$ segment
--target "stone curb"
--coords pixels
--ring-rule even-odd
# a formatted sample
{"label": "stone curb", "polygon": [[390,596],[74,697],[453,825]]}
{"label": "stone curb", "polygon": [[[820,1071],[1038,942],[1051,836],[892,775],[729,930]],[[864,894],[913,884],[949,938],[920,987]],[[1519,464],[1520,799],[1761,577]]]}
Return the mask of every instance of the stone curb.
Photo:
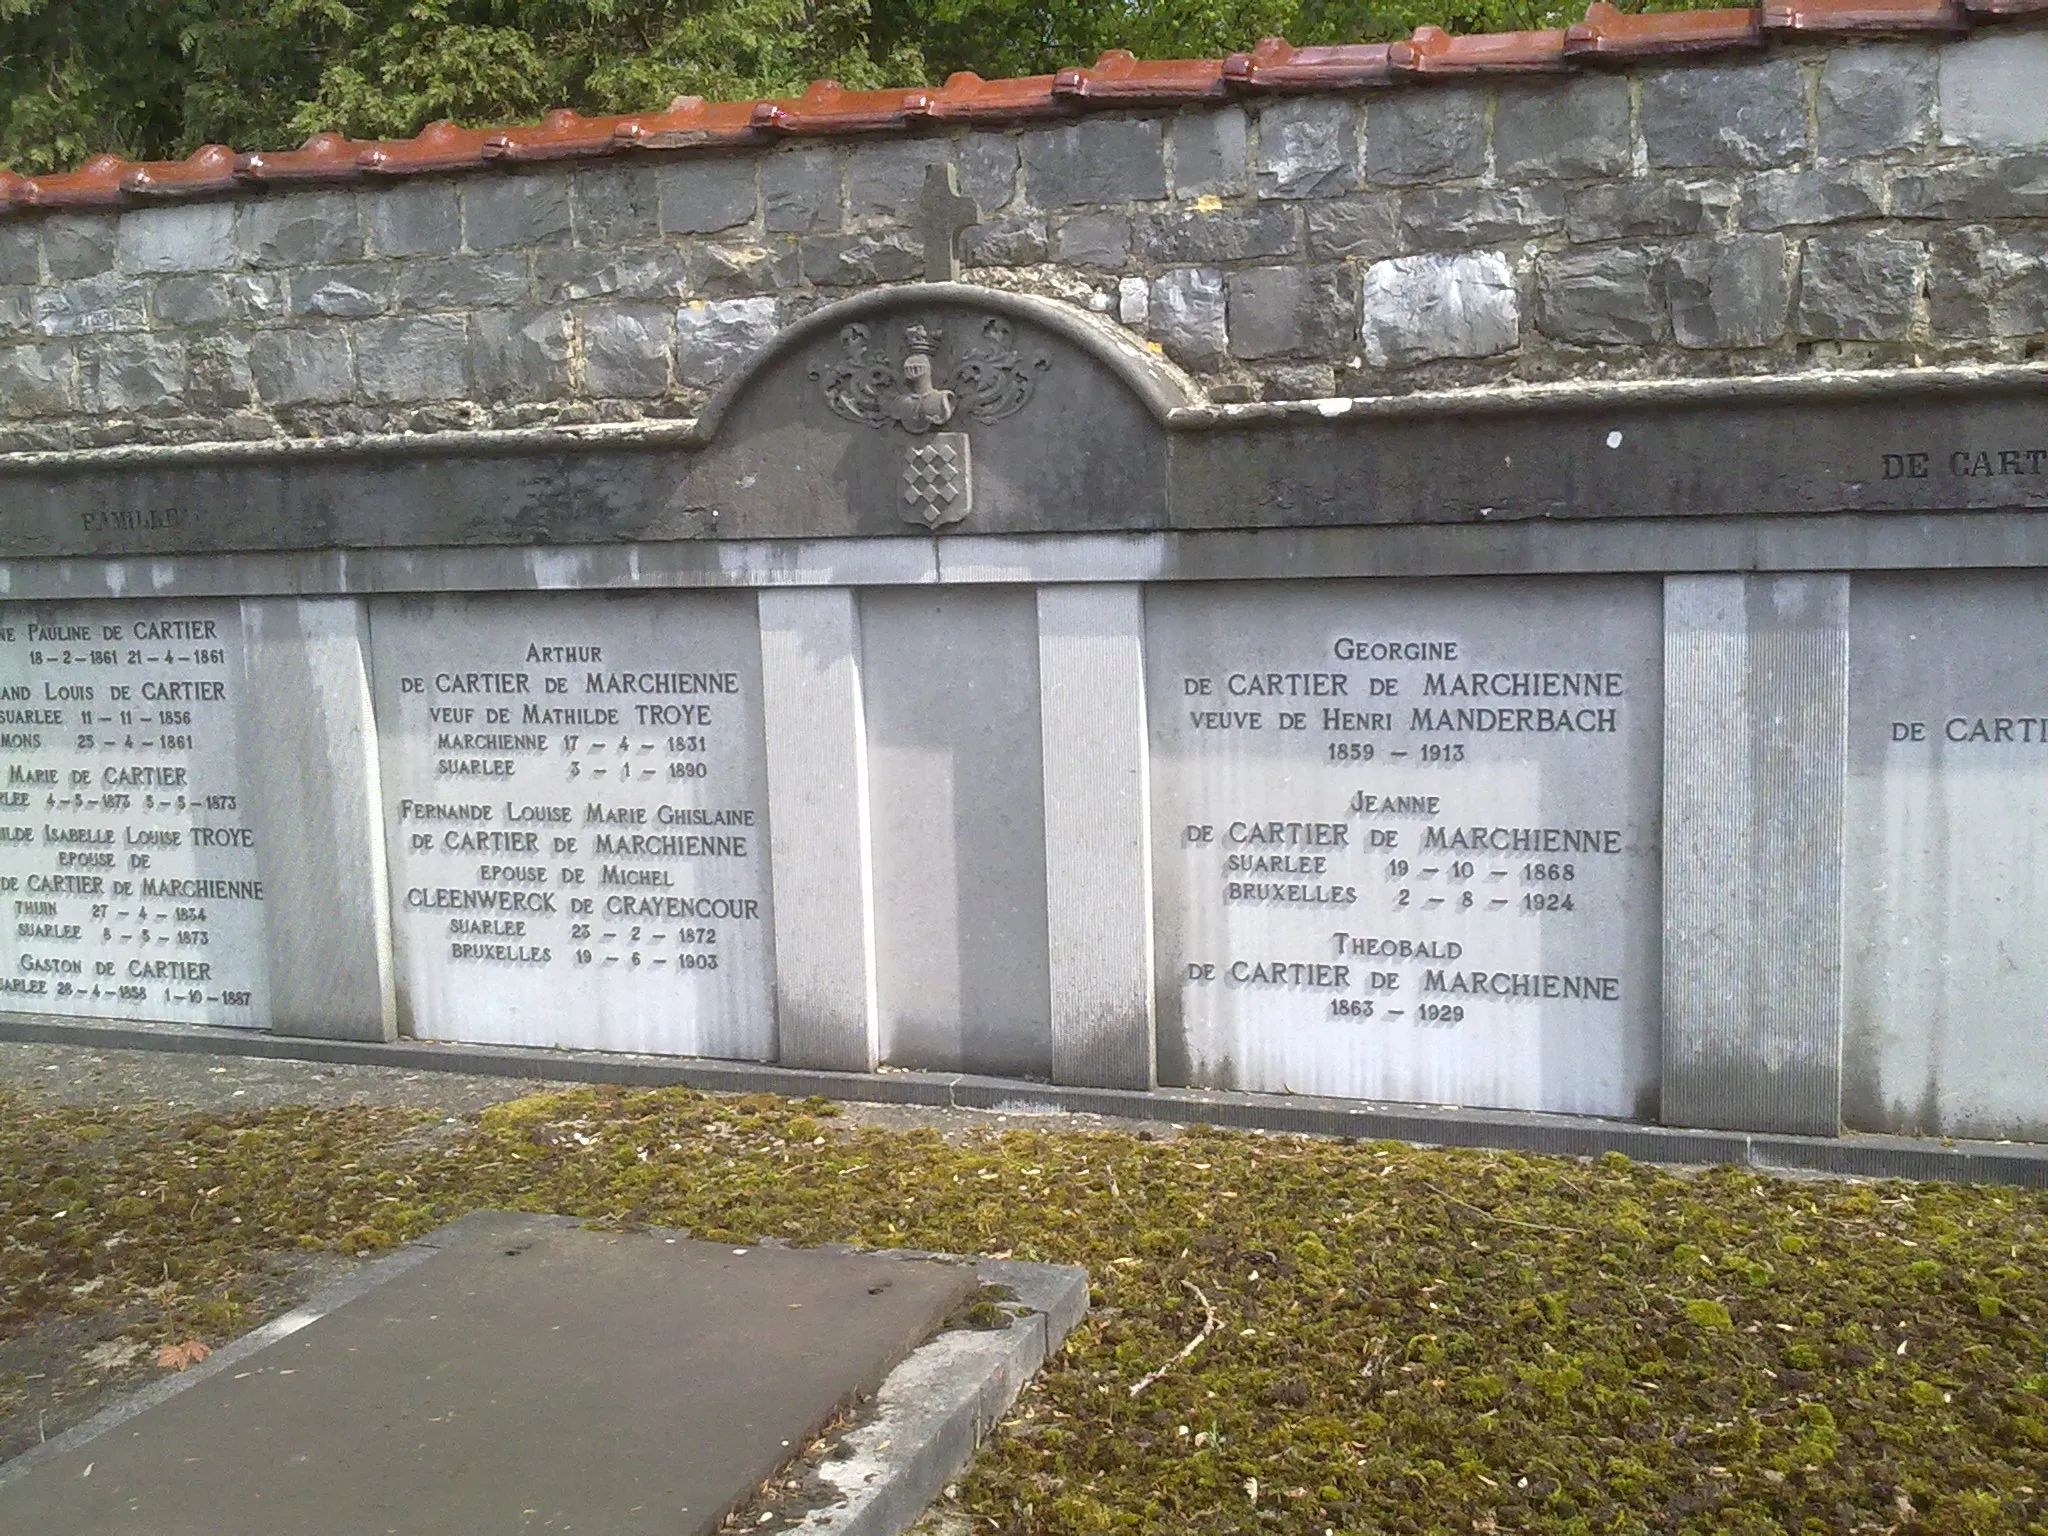
{"label": "stone curb", "polygon": [[1366,1103],[1352,1100],[1163,1088],[1148,1091],[1074,1087],[962,1074],[895,1071],[866,1075],[701,1059],[439,1043],[331,1041],[178,1025],[121,1025],[14,1014],[0,1018],[0,1042],[45,1043],[372,1066],[640,1087],[683,1086],[714,1092],[767,1092],[796,1097],[817,1094],[842,1100],[1031,1113],[1085,1113],[1115,1118],[1591,1157],[1615,1150],[1635,1160],[1680,1165],[1734,1164],[1769,1171],[2048,1187],[2048,1145],[1858,1134],[1830,1138],[1656,1126],[1557,1114]]}
{"label": "stone curb", "polygon": [[[921,1344],[885,1377],[863,1422],[843,1438],[849,1454],[825,1463],[818,1475],[839,1492],[839,1500],[812,1512],[797,1528],[811,1536],[898,1536],[965,1465],[1038,1369],[1087,1312],[1089,1285],[1086,1269],[1076,1266],[981,1258],[975,1268],[980,1284],[1006,1286],[1025,1310],[1004,1329],[942,1331]],[[63,1433],[0,1465],[0,1487],[25,1475],[45,1461],[85,1445],[142,1413],[211,1378],[425,1262],[467,1223],[498,1213],[471,1212],[389,1253],[175,1375],[149,1383]],[[866,1250],[872,1256],[951,1260],[955,1255]],[[536,1218],[571,1228],[583,1225],[576,1217]]]}

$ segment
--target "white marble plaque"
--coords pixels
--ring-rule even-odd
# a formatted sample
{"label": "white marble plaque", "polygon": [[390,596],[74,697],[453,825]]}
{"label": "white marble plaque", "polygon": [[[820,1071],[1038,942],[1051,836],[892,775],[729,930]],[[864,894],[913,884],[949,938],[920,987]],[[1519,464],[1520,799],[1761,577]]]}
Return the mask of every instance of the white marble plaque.
{"label": "white marble plaque", "polygon": [[775,1056],[768,852],[758,630],[751,594],[556,595],[395,598],[372,605],[371,638],[402,1018],[420,1037],[755,1059]]}
{"label": "white marble plaque", "polygon": [[1280,582],[1150,589],[1147,598],[1147,667],[1152,742],[1162,1080],[1217,1087],[1630,1116],[1654,1114],[1657,1076],[1661,605],[1653,581]]}
{"label": "white marble plaque", "polygon": [[1854,577],[1850,597],[1849,777],[1845,823],[1844,1121],[1854,1129],[1979,1137],[2048,1138],[2048,808],[2048,574],[1971,572]]}
{"label": "white marble plaque", "polygon": [[257,1027],[267,1022],[263,879],[237,771],[237,693],[242,632],[234,602],[126,602],[0,606],[0,899],[5,901],[5,931],[0,940],[0,1010]]}

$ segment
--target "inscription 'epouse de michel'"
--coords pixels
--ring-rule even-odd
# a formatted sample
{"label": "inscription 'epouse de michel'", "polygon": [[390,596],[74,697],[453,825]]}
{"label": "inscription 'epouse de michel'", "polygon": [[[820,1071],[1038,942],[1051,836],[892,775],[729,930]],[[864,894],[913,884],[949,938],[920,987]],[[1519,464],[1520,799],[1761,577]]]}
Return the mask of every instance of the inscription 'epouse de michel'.
{"label": "inscription 'epouse de michel'", "polygon": [[768,1000],[766,832],[759,757],[758,685],[743,611],[725,598],[587,598],[395,604],[374,626],[387,776],[397,788],[389,834],[403,986],[416,1032],[429,1036],[743,1056],[773,1053]]}
{"label": "inscription 'epouse de michel'", "polygon": [[1171,993],[1191,1077],[1219,1086],[1523,1107],[1633,1112],[1654,1063],[1654,867],[1659,635],[1653,588],[1575,617],[1570,584],[1526,583],[1491,601],[1459,585],[1395,592],[1349,584],[1289,585],[1268,598],[1165,592],[1149,607],[1158,845],[1174,849],[1162,867],[1160,986]]}

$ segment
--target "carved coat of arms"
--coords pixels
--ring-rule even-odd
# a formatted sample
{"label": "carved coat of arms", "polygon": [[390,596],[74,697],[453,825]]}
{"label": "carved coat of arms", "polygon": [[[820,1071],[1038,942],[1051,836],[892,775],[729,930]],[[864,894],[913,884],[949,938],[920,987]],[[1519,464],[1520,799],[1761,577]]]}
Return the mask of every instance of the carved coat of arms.
{"label": "carved coat of arms", "polygon": [[811,370],[831,410],[843,418],[879,430],[900,429],[915,439],[904,447],[901,477],[902,517],[933,530],[965,519],[972,509],[971,442],[966,430],[941,431],[961,416],[989,424],[1015,414],[1033,398],[1038,374],[1050,365],[1043,355],[1026,361],[1016,346],[1013,327],[1000,316],[983,320],[976,340],[953,357],[942,375],[936,360],[943,333],[915,322],[903,329],[901,362],[891,364],[868,325],[855,322],[840,332],[840,357]]}

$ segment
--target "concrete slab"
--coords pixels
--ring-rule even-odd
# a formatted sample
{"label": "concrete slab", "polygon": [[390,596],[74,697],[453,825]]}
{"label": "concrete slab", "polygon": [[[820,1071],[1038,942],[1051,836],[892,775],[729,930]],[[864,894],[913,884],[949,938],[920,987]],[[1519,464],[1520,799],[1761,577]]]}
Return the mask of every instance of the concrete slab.
{"label": "concrete slab", "polygon": [[0,1488],[0,1529],[52,1536],[349,1536],[575,1531],[624,1535],[709,1532],[851,1400],[874,1391],[977,1285],[973,1265],[884,1255],[705,1243],[653,1233],[588,1232],[557,1218],[481,1212],[436,1233],[429,1247],[386,1260],[383,1281],[288,1335],[231,1355],[228,1367],[112,1426],[85,1424]]}

